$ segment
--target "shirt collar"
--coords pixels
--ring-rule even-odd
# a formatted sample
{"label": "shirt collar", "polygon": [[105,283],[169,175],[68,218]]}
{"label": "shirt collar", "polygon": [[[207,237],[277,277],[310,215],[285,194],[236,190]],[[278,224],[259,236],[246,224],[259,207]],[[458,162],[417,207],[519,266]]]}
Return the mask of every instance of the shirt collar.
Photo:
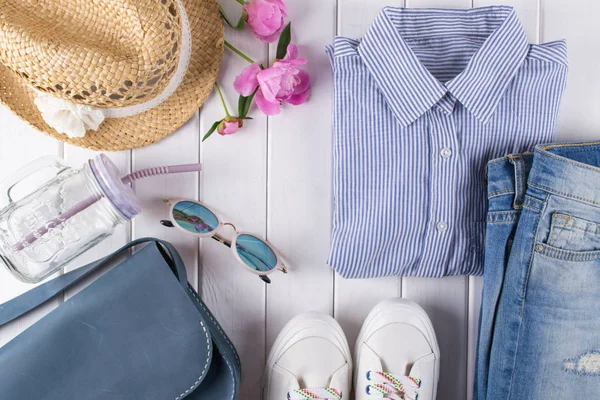
{"label": "shirt collar", "polygon": [[[529,46],[526,35],[512,7],[496,6],[467,10],[420,10],[386,7],[378,16],[358,47],[358,52],[398,121],[405,127],[409,125],[425,113],[449,92],[456,99],[463,105],[482,123],[489,122],[503,95],[528,54]],[[393,14],[409,13],[420,13],[424,17],[428,12],[432,17],[457,19],[467,24],[470,17],[484,13],[505,16],[468,63],[466,67],[460,74],[444,85],[431,74],[419,60],[403,38],[392,20]],[[403,19],[401,24],[411,24],[411,19]]]}

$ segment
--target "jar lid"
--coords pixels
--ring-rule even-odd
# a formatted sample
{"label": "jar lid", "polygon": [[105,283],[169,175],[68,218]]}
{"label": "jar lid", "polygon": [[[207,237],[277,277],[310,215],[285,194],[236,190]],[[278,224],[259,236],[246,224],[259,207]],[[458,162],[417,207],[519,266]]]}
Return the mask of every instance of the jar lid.
{"label": "jar lid", "polygon": [[120,172],[114,163],[104,154],[100,154],[88,162],[94,175],[103,192],[115,208],[125,219],[130,220],[142,211],[141,204],[130,186],[123,183],[121,179]]}

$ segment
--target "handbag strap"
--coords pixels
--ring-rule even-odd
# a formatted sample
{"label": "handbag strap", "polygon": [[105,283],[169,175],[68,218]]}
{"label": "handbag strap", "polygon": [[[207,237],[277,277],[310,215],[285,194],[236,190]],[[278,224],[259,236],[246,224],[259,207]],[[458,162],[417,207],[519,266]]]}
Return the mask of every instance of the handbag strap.
{"label": "handbag strap", "polygon": [[105,257],[68,273],[62,275],[48,282],[38,286],[19,296],[5,303],[0,305],[0,327],[12,321],[33,310],[59,294],[75,285],[103,266],[110,262],[130,248],[143,243],[153,242],[166,250],[174,268],[174,272],[183,288],[187,290],[187,275],[185,266],[179,254],[172,244],[155,238],[141,238],[131,242]]}

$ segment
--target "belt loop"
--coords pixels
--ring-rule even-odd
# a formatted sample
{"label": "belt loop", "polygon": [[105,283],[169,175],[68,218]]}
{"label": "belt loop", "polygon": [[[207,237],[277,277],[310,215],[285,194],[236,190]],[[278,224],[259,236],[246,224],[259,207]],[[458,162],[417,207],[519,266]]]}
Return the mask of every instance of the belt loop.
{"label": "belt loop", "polygon": [[521,155],[509,155],[509,161],[514,165],[515,181],[515,195],[513,203],[513,207],[516,209],[522,209],[526,191],[526,178],[525,174],[524,161]]}

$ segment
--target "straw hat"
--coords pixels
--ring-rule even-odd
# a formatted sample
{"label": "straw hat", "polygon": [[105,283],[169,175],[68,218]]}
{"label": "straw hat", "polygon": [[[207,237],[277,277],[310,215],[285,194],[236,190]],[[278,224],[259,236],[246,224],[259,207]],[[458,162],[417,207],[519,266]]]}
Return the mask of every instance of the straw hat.
{"label": "straw hat", "polygon": [[174,132],[194,114],[209,94],[217,76],[223,53],[223,27],[216,0],[0,0],[0,102],[37,129],[57,139],[79,146],[99,150],[123,150],[149,145]]}

